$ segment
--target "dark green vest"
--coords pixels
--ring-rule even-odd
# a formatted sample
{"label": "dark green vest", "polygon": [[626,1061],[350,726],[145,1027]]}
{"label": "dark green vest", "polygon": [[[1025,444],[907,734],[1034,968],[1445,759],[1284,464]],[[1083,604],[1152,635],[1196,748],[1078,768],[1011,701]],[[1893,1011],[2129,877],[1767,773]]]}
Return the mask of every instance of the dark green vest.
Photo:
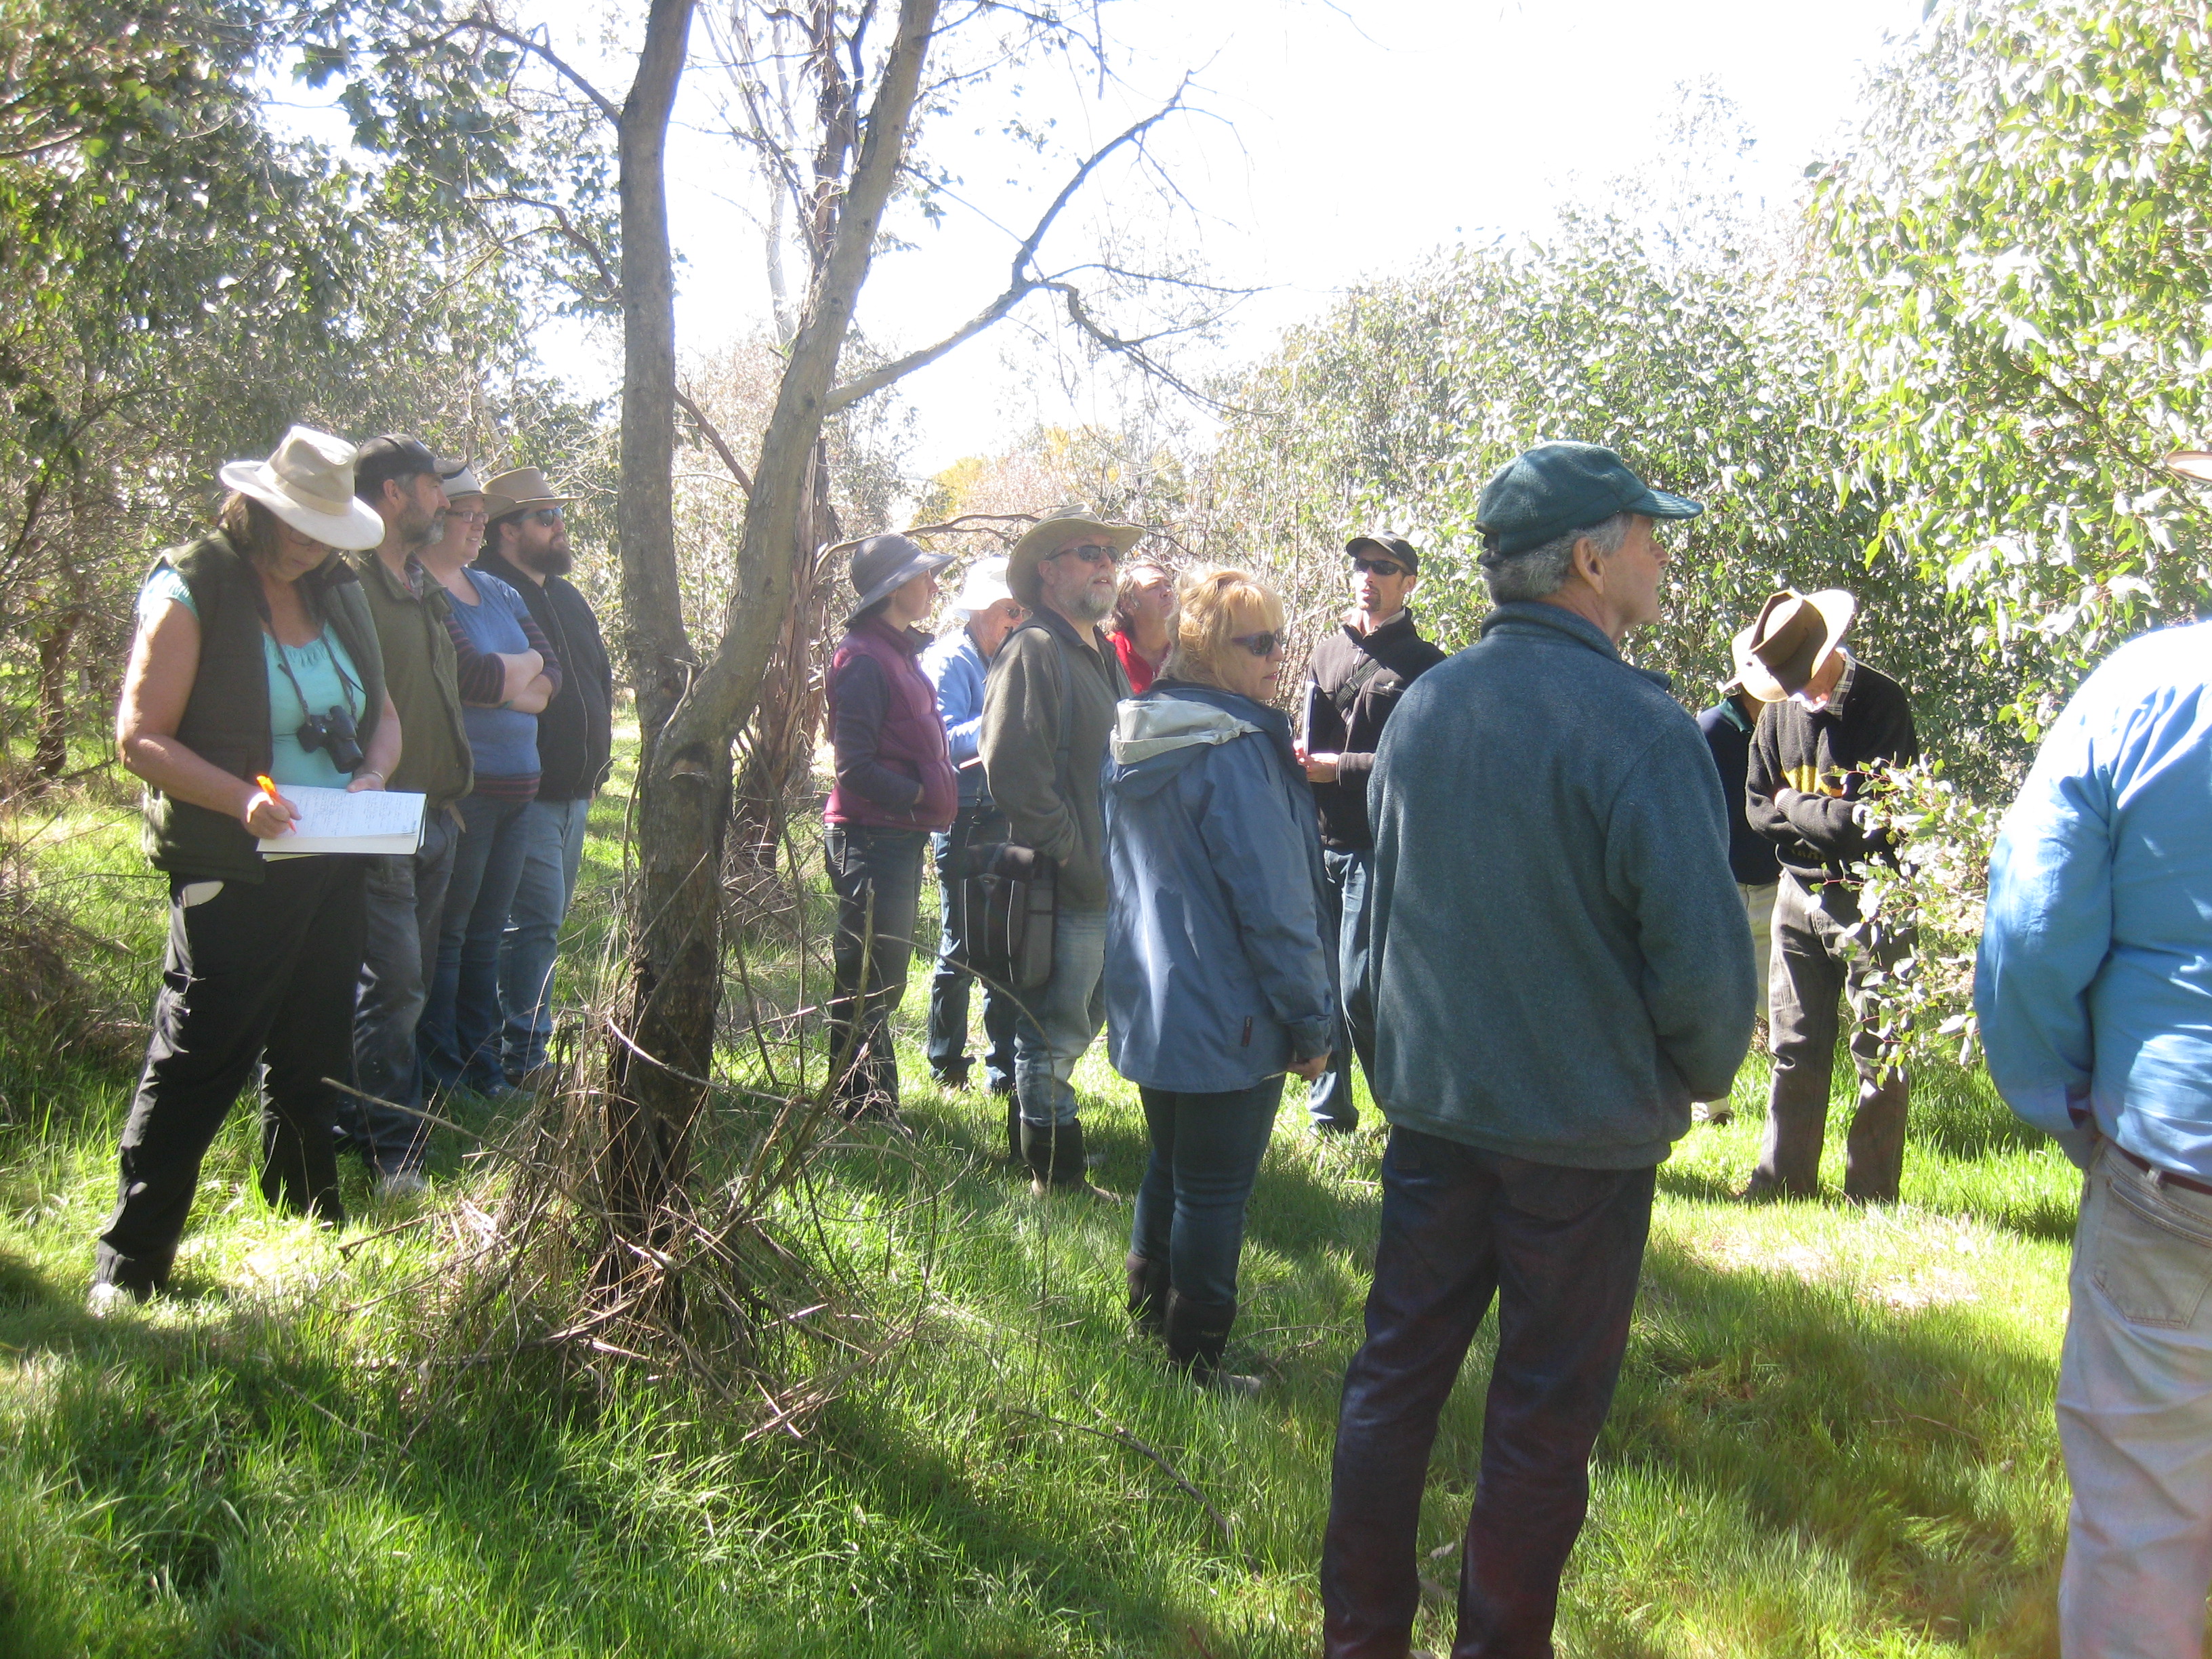
{"label": "dark green vest", "polygon": [[[199,623],[202,641],[193,688],[175,734],[179,741],[208,763],[246,781],[269,769],[273,749],[258,578],[226,536],[219,532],[161,556],[154,568],[170,567],[185,580]],[[254,839],[237,817],[147,790],[144,799],[143,849],[155,869],[194,878],[262,882],[265,867]],[[310,615],[319,612],[352,659],[361,678],[367,709],[358,726],[359,742],[367,750],[377,729],[386,699],[385,675],[375,629],[356,574],[335,554],[325,565],[299,580]]]}

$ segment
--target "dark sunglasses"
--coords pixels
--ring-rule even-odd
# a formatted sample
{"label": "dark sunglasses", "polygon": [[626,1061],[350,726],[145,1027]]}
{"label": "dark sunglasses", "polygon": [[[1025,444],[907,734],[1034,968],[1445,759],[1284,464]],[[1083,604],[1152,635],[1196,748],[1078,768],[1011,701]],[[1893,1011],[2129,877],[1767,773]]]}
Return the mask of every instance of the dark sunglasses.
{"label": "dark sunglasses", "polygon": [[1352,561],[1353,570],[1384,577],[1401,577],[1410,574],[1402,567],[1388,561],[1355,557]]}
{"label": "dark sunglasses", "polygon": [[1277,630],[1231,637],[1229,642],[1242,647],[1255,658],[1267,658],[1287,647],[1287,636],[1285,633]]}
{"label": "dark sunglasses", "polygon": [[549,527],[558,526],[563,522],[564,515],[562,508],[556,507],[538,509],[523,515],[523,521]]}
{"label": "dark sunglasses", "polygon": [[1121,556],[1119,550],[1109,544],[1085,544],[1060,548],[1052,557],[1076,556],[1091,564],[1113,564],[1117,562]]}

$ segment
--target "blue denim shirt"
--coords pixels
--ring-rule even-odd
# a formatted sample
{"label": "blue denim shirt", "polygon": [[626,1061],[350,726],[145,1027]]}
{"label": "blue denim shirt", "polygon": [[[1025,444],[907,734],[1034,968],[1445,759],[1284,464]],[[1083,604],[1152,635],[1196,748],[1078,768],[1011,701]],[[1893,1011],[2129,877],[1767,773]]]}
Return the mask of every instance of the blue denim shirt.
{"label": "blue denim shirt", "polygon": [[959,807],[964,811],[978,806],[985,794],[983,769],[977,757],[988,666],[964,626],[942,637],[925,649],[920,659],[922,671],[935,688],[939,714],[945,725],[951,757],[957,772]]}
{"label": "blue denim shirt", "polygon": [[2212,623],[2160,630],[2121,647],[2084,683],[2048,735],[1992,853],[1989,896],[1976,977],[1976,1001],[1991,1077],[2008,1103],[2026,1122],[2058,1135],[2074,1129],[2073,1108],[2094,1113],[2098,1129],[2137,1156],[2167,1169],[2212,1180]]}
{"label": "blue denim shirt", "polygon": [[1118,1072],[1139,1085],[1196,1094],[1239,1091],[1330,1049],[1334,1029],[1333,961],[1320,936],[1322,875],[1318,822],[1310,788],[1291,750],[1288,723],[1281,713],[1233,692],[1164,680],[1143,697],[1121,702],[1102,780],[1109,879],[1108,938],[1103,985],[1111,1060]]}

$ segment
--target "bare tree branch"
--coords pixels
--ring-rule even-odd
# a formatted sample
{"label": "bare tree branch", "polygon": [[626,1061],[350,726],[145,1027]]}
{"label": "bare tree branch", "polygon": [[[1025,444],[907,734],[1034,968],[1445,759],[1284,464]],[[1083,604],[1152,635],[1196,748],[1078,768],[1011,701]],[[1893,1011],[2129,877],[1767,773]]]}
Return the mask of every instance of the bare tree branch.
{"label": "bare tree branch", "polygon": [[825,413],[835,413],[859,399],[890,386],[939,358],[1002,319],[1029,295],[1052,285],[1049,280],[1034,270],[1036,257],[1042,241],[1062,211],[1103,162],[1124,146],[1138,143],[1146,132],[1182,108],[1187,79],[1161,108],[1122,132],[1086,159],[1066,184],[1014,252],[1008,288],[975,317],[942,340],[883,365],[831,391],[825,400]]}
{"label": "bare tree branch", "polygon": [[611,125],[620,127],[621,108],[543,42],[509,28],[479,13],[457,21],[431,40],[441,44],[465,27],[503,40],[541,59],[581,92]]}
{"label": "bare tree branch", "polygon": [[702,435],[716,453],[744,493],[750,497],[753,490],[753,482],[715,426],[686,392],[678,387],[674,393],[675,402],[694,422]]}

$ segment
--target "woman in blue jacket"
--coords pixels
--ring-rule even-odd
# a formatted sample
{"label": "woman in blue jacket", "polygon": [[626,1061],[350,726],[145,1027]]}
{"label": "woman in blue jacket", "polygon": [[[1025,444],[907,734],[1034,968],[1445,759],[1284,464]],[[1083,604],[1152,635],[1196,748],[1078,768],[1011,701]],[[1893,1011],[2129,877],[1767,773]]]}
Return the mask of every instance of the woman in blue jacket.
{"label": "woman in blue jacket", "polygon": [[1164,1340],[1173,1360],[1204,1383],[1251,1392],[1258,1382],[1218,1369],[1237,1310],[1237,1274],[1246,1207],[1289,1073],[1310,1080],[1327,1066],[1336,996],[1320,931],[1322,868],[1315,806],[1284,715],[1271,707],[1285,655],[1280,599],[1249,573],[1223,568],[1187,584],[1174,655],[1148,695],[1121,703],[1103,788],[1110,893],[1105,983],[1110,1056],[1118,1072],[1139,1085],[1153,1150],[1137,1200],[1127,1274],[1130,1313]]}

